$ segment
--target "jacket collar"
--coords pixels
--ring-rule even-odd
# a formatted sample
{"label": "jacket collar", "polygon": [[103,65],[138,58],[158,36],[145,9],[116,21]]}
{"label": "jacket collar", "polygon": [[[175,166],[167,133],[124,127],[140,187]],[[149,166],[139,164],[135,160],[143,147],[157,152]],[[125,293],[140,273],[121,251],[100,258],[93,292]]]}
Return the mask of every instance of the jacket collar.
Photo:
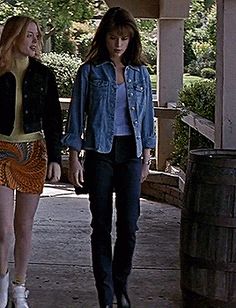
{"label": "jacket collar", "polygon": [[[111,61],[105,61],[103,62],[94,64],[96,68],[97,67],[100,67],[110,65],[114,66],[113,62]],[[126,66],[134,70],[139,71],[140,71],[140,67],[138,66],[128,65]]]}

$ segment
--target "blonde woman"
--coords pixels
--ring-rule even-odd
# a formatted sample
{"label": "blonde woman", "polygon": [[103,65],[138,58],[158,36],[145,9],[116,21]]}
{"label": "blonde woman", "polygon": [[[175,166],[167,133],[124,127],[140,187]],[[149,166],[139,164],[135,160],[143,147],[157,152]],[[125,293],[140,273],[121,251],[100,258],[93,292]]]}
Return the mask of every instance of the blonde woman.
{"label": "blonde woman", "polygon": [[61,175],[60,162],[61,115],[58,93],[54,75],[49,69],[38,61],[42,37],[38,23],[29,17],[23,16],[13,16],[6,21],[0,40],[0,308],[6,308],[8,301],[9,275],[8,266],[9,249],[13,231],[15,236],[14,254],[15,266],[12,287],[13,302],[16,308],[29,308],[27,301],[28,291],[25,286],[27,269],[30,256],[33,220],[46,177],[53,182],[59,181]]}

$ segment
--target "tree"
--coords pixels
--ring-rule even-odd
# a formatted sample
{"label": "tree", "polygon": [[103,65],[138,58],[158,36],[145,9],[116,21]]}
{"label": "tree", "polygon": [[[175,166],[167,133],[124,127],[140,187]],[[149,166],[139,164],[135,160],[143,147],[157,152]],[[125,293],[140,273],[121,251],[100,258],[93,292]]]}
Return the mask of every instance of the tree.
{"label": "tree", "polygon": [[0,19],[3,23],[9,16],[15,15],[22,14],[30,16],[38,20],[43,29],[50,34],[46,37],[48,38],[52,35],[55,35],[55,40],[58,45],[62,45],[63,40],[69,42],[70,40],[70,28],[73,22],[82,21],[90,19],[94,14],[94,10],[93,1],[85,0],[41,0],[36,1],[26,0],[15,0],[12,6],[6,3],[1,4]]}
{"label": "tree", "polygon": [[207,8],[207,9],[211,7],[215,4],[215,0],[204,0],[205,7]]}
{"label": "tree", "polygon": [[[137,22],[138,27],[140,31],[143,49],[143,52],[146,58],[147,58],[147,62],[154,68],[156,68],[157,46],[157,20],[153,19],[146,20],[142,19],[138,19]],[[155,70],[151,72],[155,74]]]}
{"label": "tree", "polygon": [[[190,65],[189,68],[196,70],[196,74],[200,74],[201,69],[205,67],[215,68],[216,48],[216,5],[213,1],[201,0],[192,0],[191,2],[189,18],[185,22],[185,34],[184,38],[185,52],[185,66]],[[191,70],[190,73],[194,73]]]}
{"label": "tree", "polygon": [[66,0],[68,1],[60,0],[39,0],[35,1],[27,0],[16,0],[14,5],[2,4],[4,10],[0,12],[1,21],[10,15],[25,14],[31,16],[37,19],[41,22],[42,26],[46,26],[48,22],[53,22],[54,26],[60,29],[67,28],[70,26],[72,21],[79,21],[88,19],[93,16],[93,6],[91,1],[85,0]]}

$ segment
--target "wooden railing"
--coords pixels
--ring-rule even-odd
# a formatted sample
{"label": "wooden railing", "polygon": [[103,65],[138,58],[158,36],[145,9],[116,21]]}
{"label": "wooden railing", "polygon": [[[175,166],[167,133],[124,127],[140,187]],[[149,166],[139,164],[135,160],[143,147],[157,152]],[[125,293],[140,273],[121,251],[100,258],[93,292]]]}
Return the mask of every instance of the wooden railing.
{"label": "wooden railing", "polygon": [[[201,134],[214,143],[215,139],[215,126],[213,122],[207,119],[202,117],[195,113],[190,111],[186,111],[186,115],[182,115],[182,121],[190,127],[197,131]],[[167,107],[155,107],[155,116],[158,118],[173,119],[177,116],[176,115],[180,113],[181,109],[177,107],[177,103],[167,103]]]}

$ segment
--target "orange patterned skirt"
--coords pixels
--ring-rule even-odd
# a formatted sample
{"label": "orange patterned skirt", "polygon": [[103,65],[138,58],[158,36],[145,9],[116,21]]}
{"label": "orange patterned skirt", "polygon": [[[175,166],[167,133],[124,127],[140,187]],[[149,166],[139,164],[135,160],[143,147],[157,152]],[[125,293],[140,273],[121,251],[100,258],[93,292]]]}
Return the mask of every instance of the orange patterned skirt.
{"label": "orange patterned skirt", "polygon": [[6,186],[12,189],[15,189],[21,192],[37,194],[43,193],[42,192],[46,176],[47,164],[47,158],[45,140],[37,140],[37,141],[17,143],[13,143],[4,141],[0,141],[0,185]]}

